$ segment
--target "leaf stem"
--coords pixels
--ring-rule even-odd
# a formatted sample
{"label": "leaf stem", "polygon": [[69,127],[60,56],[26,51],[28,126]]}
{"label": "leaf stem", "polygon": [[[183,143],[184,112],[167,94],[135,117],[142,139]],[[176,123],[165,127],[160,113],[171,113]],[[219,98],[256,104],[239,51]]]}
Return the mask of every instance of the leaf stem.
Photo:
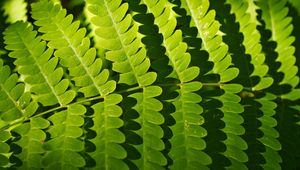
{"label": "leaf stem", "polygon": [[[66,108],[70,105],[77,104],[82,104],[88,102],[94,101],[97,100],[102,99],[106,96],[98,96],[94,97],[88,98],[87,99],[74,102],[67,105],[55,107],[43,112],[34,114],[33,116],[29,117],[23,117],[6,125],[2,127],[0,127],[0,131],[4,131],[5,130],[10,129],[13,127],[15,127],[24,122],[30,120],[28,119],[33,118],[45,115],[49,113],[56,112],[54,111],[60,110]],[[126,93],[138,90],[143,88],[144,87],[138,86],[127,89],[114,92],[118,94]],[[155,86],[165,87],[174,86],[178,86],[181,84],[179,83],[167,83],[163,84],[152,84]],[[223,84],[217,83],[202,83],[203,86],[220,86]]]}

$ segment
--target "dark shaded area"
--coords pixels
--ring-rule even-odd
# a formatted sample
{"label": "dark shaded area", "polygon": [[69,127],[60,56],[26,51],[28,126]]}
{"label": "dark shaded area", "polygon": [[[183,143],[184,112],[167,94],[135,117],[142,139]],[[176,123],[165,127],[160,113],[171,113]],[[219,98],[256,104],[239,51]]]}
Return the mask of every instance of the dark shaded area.
{"label": "dark shaded area", "polygon": [[178,93],[174,90],[177,90],[175,88],[171,89],[168,87],[162,87],[163,91],[162,95],[159,98],[163,105],[163,109],[161,112],[165,119],[165,122],[161,126],[164,132],[164,136],[162,139],[165,145],[165,150],[162,151],[162,152],[167,159],[168,163],[166,167],[165,168],[169,167],[168,166],[173,164],[173,160],[168,155],[172,146],[171,145],[170,140],[173,136],[173,135],[171,128],[169,128],[176,124],[176,120],[170,115],[176,111],[176,109],[173,104],[169,103],[171,102],[165,102],[174,99],[178,96]]}
{"label": "dark shaded area", "polygon": [[80,17],[84,17],[82,15],[85,3],[84,0],[60,0],[62,7],[67,9],[67,13],[70,14],[72,14],[76,20],[82,18]]}
{"label": "dark shaded area", "polygon": [[12,131],[11,134],[14,138],[12,138],[6,142],[10,145],[10,152],[12,152],[13,153],[11,157],[9,158],[9,162],[15,165],[14,166],[10,168],[13,169],[22,165],[22,160],[21,160],[17,157],[14,155],[20,154],[22,152],[22,148],[14,142],[20,141],[19,140],[21,139],[21,135],[17,133]]}
{"label": "dark shaded area", "polygon": [[[299,148],[300,140],[300,124],[299,126],[300,118],[300,110],[299,105],[300,101],[293,102],[285,100],[280,100],[278,101],[277,102],[278,106],[276,110],[277,113],[275,117],[277,120],[277,125],[276,129],[280,134],[279,141],[281,144],[282,148],[279,152],[280,155],[282,159],[282,161],[281,165],[283,169],[289,169],[293,170],[300,169],[300,146]],[[298,109],[293,109],[294,106],[298,107]]]}
{"label": "dark shaded area", "polygon": [[250,88],[255,86],[259,81],[259,77],[257,76],[250,76],[254,69],[254,67],[251,63],[251,56],[245,53],[245,48],[243,45],[243,39],[244,41],[243,35],[240,31],[240,27],[238,22],[237,22],[234,14],[230,14],[230,5],[226,4],[225,6],[225,0],[220,0],[222,1],[212,2],[210,4],[210,9],[212,9],[216,10],[216,20],[218,20],[219,21],[221,25],[220,30],[226,34],[226,35],[223,36],[223,41],[228,45],[229,49],[229,54],[230,52],[232,58],[232,62],[239,70],[239,75],[231,82],[240,84],[247,88],[247,87]]}
{"label": "dark shaded area", "polygon": [[121,129],[121,130],[125,135],[126,141],[122,145],[125,149],[127,152],[127,157],[124,161],[126,162],[130,169],[138,169],[136,165],[131,161],[139,159],[141,158],[141,154],[135,147],[135,145],[139,145],[143,143],[143,139],[135,132],[141,129],[141,125],[135,120],[139,118],[139,113],[135,110],[133,108],[137,103],[136,99],[126,96],[130,94],[127,94],[124,98],[123,96],[123,101],[121,102],[121,106],[123,111],[122,120],[124,121],[124,125]]}
{"label": "dark shaded area", "polygon": [[225,128],[225,123],[220,118],[224,117],[224,113],[218,109],[223,105],[218,100],[214,99],[209,99],[207,98],[205,102],[201,103],[205,111],[202,115],[205,119],[205,124],[204,122],[203,126],[207,131],[208,135],[204,138],[206,142],[207,146],[205,150],[204,151],[211,157],[213,162],[212,163],[209,167],[211,169],[225,169],[223,168],[230,165],[230,163],[229,159],[225,157],[222,153],[226,151],[226,146],[222,141],[226,140],[226,135],[221,129]]}
{"label": "dark shaded area", "polygon": [[262,111],[259,110],[260,105],[256,100],[255,102],[256,97],[248,97],[244,99],[243,99],[241,104],[245,106],[244,109],[245,109],[242,115],[244,119],[244,123],[242,125],[245,129],[245,133],[242,137],[247,143],[249,148],[245,151],[248,156],[248,161],[246,164],[249,169],[257,169],[255,170],[263,169],[260,165],[264,164],[265,163],[265,159],[262,155],[263,152],[265,152],[265,147],[258,139],[264,136],[263,132],[259,129],[262,125],[262,124],[259,120],[263,115]]}
{"label": "dark shaded area", "polygon": [[[94,126],[93,118],[92,120],[92,115],[94,114],[94,110],[90,107],[86,107],[87,111],[84,118],[84,122],[85,122],[83,126],[84,130],[84,140],[85,150],[81,153],[86,162],[86,167],[94,167],[96,164],[96,160],[95,160],[88,154],[96,151],[96,147],[95,144],[90,141],[92,139],[96,137],[97,135],[97,134],[94,130],[90,129]],[[93,104],[95,104],[94,101]]]}
{"label": "dark shaded area", "polygon": [[[283,161],[280,165],[285,169],[300,169],[300,149],[299,145],[300,141],[300,110],[299,106],[300,104],[300,100],[294,101],[294,102],[286,100],[277,100],[278,107],[276,111],[279,113],[275,116],[278,124],[276,128],[280,134],[279,140],[282,146],[282,150],[279,152],[281,157]],[[286,3],[289,10],[288,16],[293,18],[292,23],[294,27],[293,31],[291,35],[295,37],[295,40],[292,45],[295,47],[295,52],[294,54],[296,58],[296,64],[300,69],[300,34],[299,30],[300,26],[300,15],[295,7],[293,7],[290,3]],[[296,76],[300,76],[300,72],[298,71]],[[296,87],[299,88],[300,84]]]}
{"label": "dark shaded area", "polygon": [[[8,65],[12,71],[15,67],[16,66],[12,63],[16,60],[8,56],[8,52],[5,48],[4,39],[3,40],[4,36],[3,33],[5,30],[9,25],[6,21],[7,17],[7,16],[4,15],[4,12],[1,7],[0,10],[0,41],[0,58],[4,63],[4,65]],[[0,5],[2,8],[2,3],[5,1],[1,2],[0,1]]]}

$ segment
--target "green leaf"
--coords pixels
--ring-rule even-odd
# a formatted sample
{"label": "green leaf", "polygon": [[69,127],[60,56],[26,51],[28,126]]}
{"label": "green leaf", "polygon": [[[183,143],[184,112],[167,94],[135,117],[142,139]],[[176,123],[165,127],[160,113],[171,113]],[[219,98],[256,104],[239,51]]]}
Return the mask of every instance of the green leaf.
{"label": "green leaf", "polygon": [[240,71],[236,68],[230,68],[225,71],[221,73],[221,82],[227,82],[232,80],[238,76],[239,72]]}

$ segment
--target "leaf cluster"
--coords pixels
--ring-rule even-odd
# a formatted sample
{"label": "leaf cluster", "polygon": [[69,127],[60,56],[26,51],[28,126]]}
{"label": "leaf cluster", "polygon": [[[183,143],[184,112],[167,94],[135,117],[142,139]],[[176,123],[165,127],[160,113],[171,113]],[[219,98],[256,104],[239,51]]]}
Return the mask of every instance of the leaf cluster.
{"label": "leaf cluster", "polygon": [[0,169],[133,169],[239,169],[299,169],[300,151],[298,145],[300,141],[300,71],[300,34],[296,31],[300,25],[300,3],[295,0],[96,0],[77,1],[43,0],[29,1],[21,0],[5,0],[0,2],[0,134]]}

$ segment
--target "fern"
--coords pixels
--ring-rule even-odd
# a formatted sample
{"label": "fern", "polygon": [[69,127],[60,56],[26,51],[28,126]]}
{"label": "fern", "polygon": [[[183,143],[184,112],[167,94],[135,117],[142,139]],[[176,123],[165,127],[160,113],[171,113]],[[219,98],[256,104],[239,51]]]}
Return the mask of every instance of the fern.
{"label": "fern", "polygon": [[[18,75],[14,73],[15,74],[11,74],[11,72],[8,66],[3,66],[2,60],[0,64],[1,68],[1,128],[13,123],[15,121],[33,116],[36,111],[38,107],[37,103],[31,100],[31,98],[30,93],[25,91],[25,87],[23,83],[18,83]],[[9,125],[8,128],[12,128]]]}
{"label": "fern", "polygon": [[93,0],[78,1],[40,0],[35,2],[16,0],[10,1],[1,1],[0,72],[0,169],[299,169],[299,120],[299,86],[298,35],[299,2],[283,0],[223,0],[219,1],[199,0]]}
{"label": "fern", "polygon": [[[139,37],[138,30],[138,26],[132,19],[131,15],[126,13],[128,9],[128,3],[121,4],[121,0],[110,1],[102,1],[104,2],[87,1],[87,4],[91,4],[87,9],[94,15],[91,19],[91,24],[95,30],[96,43],[99,43],[99,47],[105,50],[106,59],[112,62],[112,70],[117,73],[119,73],[118,83],[130,85],[136,84],[141,88],[142,92],[135,93],[128,96],[135,99],[137,103],[133,108],[139,113],[139,118],[135,121],[141,124],[142,128],[136,133],[144,139],[144,144],[135,148],[145,155],[140,160],[136,162],[137,166],[142,167],[153,167],[166,164],[166,161],[164,157],[159,151],[164,149],[164,144],[160,139],[162,135],[151,133],[149,128],[160,129],[158,125],[162,124],[164,120],[158,111],[162,109],[161,103],[157,100],[153,98],[161,94],[161,89],[156,86],[149,86],[156,80],[156,74],[153,72],[148,72],[150,65],[150,60],[146,55],[146,51]],[[157,107],[153,106],[154,107],[145,106],[144,103],[153,103],[157,104]],[[98,21],[105,17],[106,22],[99,23]],[[151,139],[158,143],[158,146],[153,145]]]}
{"label": "fern", "polygon": [[[182,40],[182,32],[179,30],[175,30],[176,23],[176,19],[174,18],[176,15],[172,8],[173,5],[164,0],[156,1],[146,1],[142,1],[147,7],[147,11],[154,15],[154,22],[158,27],[158,31],[162,34],[163,40],[162,44],[166,49],[166,54],[169,60],[169,65],[173,68],[173,72],[168,76],[179,80],[178,88],[175,90],[179,95],[170,102],[175,106],[175,111],[172,115],[176,122],[175,126],[171,126],[173,136],[170,140],[172,147],[169,153],[170,156],[173,161],[173,165],[170,166],[170,169],[175,169],[204,167],[209,164],[211,161],[210,157],[202,151],[205,147],[205,143],[202,138],[206,135],[206,130],[199,126],[204,123],[201,114],[203,109],[198,103],[202,100],[200,96],[194,92],[198,91],[201,87],[201,83],[193,80],[199,75],[199,68],[195,67],[189,67],[190,61],[190,54],[186,53],[187,45]],[[200,155],[202,159],[196,158],[195,155]]]}
{"label": "fern", "polygon": [[[225,124],[223,131],[227,133],[227,138],[224,142],[227,148],[223,154],[230,158],[233,166],[238,166],[234,164],[240,164],[239,168],[245,167],[238,162],[246,162],[248,159],[246,154],[242,150],[247,149],[247,144],[237,135],[241,135],[244,133],[243,129],[240,125],[243,121],[239,113],[243,112],[243,107],[239,104],[240,98],[234,93],[238,93],[242,90],[240,86],[236,84],[230,84],[232,83],[225,84],[223,83],[229,82],[237,76],[238,72],[237,68],[231,67],[229,66],[232,64],[231,60],[231,56],[227,53],[228,47],[222,40],[219,28],[220,26],[219,22],[215,20],[215,11],[208,9],[209,5],[209,1],[183,1],[182,6],[183,8],[188,9],[188,14],[194,19],[190,22],[198,29],[198,37],[202,39],[202,49],[206,50],[209,54],[209,60],[214,62],[214,66],[212,72],[220,75],[220,81],[217,83],[221,85],[220,87],[224,90],[224,94],[217,99],[223,103],[223,107],[220,108],[224,115],[222,119]],[[235,119],[239,119],[242,121],[231,121],[235,118]]]}
{"label": "fern", "polygon": [[[79,91],[85,94],[86,98],[100,94],[101,95],[106,95],[113,91],[115,86],[114,81],[107,81],[108,77],[108,70],[101,70],[102,60],[96,58],[96,52],[94,48],[90,48],[90,41],[85,35],[86,31],[84,28],[78,29],[80,23],[77,21],[72,23],[72,15],[65,16],[66,14],[66,10],[61,8],[58,4],[55,5],[46,1],[42,1],[37,3],[32,6],[33,9],[32,14],[33,18],[37,20],[35,23],[36,25],[42,27],[38,30],[46,34],[42,35],[42,39],[49,41],[48,46],[57,50],[54,55],[61,58],[61,64],[69,69],[70,75],[75,83],[76,86],[81,87]],[[71,57],[73,58],[72,62],[66,58]],[[50,23],[48,17],[53,18]]]}
{"label": "fern", "polygon": [[40,39],[35,37],[37,33],[32,31],[33,27],[21,22],[18,22],[13,25],[11,25],[9,31],[4,32],[5,37],[6,49],[11,51],[9,56],[16,59],[15,64],[17,67],[18,73],[22,76],[21,78],[27,83],[29,91],[35,94],[36,100],[45,106],[53,105],[57,104],[61,105],[66,105],[74,99],[75,95],[75,91],[71,90],[66,91],[69,85],[69,81],[65,79],[62,79],[63,73],[63,69],[60,67],[57,68],[58,58],[56,57],[51,58],[53,51],[54,50],[50,48],[45,51],[46,44],[45,42],[41,42]]}

